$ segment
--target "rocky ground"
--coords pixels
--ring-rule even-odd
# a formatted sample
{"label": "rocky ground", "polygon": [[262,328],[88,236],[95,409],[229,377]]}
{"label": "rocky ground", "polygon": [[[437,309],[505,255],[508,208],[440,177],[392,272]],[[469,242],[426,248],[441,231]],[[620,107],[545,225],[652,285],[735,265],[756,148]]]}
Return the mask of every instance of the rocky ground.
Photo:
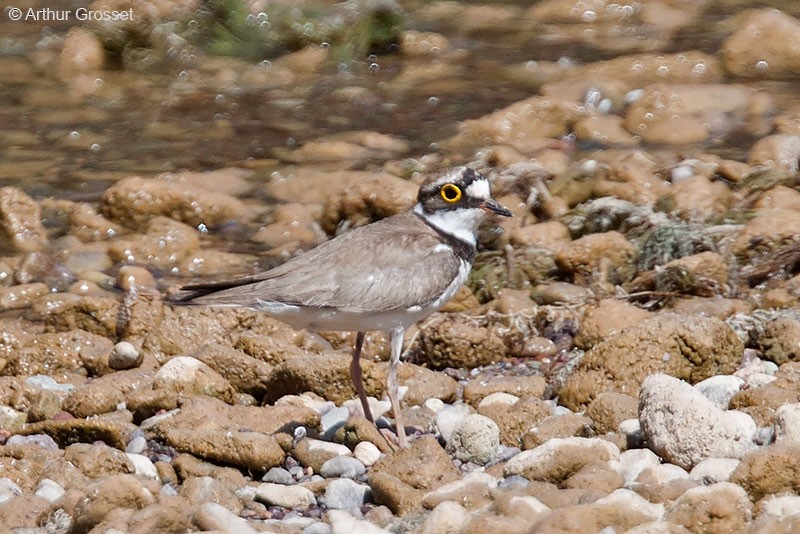
{"label": "rocky ground", "polygon": [[[414,12],[418,19],[445,27],[454,16],[473,32],[499,24],[537,28],[569,43],[607,48],[619,56],[578,65],[545,61],[503,66],[495,72],[536,86],[533,95],[459,125],[458,133],[437,140],[434,152],[416,153],[405,137],[356,130],[273,149],[269,158],[236,162],[207,172],[126,173],[102,188],[100,201],[25,193],[26,185],[0,187],[0,530],[23,534],[195,532],[352,533],[767,533],[800,531],[800,113],[794,78],[800,70],[800,20],[773,8],[727,16],[718,50],[665,52],[707,4],[667,0],[617,4],[548,0],[528,8],[432,2]],[[408,209],[423,178],[456,164],[469,164],[492,179],[494,195],[516,215],[481,230],[482,247],[467,286],[445,308],[409,332],[400,378],[411,446],[396,451],[360,413],[348,372],[352,335],[299,332],[256,311],[175,307],[165,298],[186,280],[254,272],[351,227]],[[327,49],[310,47],[273,61],[269,77],[245,62],[224,65],[208,59],[200,86],[171,95],[178,108],[212,85],[280,92],[313,76]],[[395,87],[453,87],[466,53],[443,34],[408,30],[400,34],[400,52],[425,64],[398,74]],[[30,54],[38,65],[57,64],[61,82],[81,98],[95,92],[85,83],[104,67],[103,33],[78,27],[61,43]],[[363,378],[381,427],[392,428],[384,392],[388,340],[376,333],[368,336]],[[183,132],[155,123],[146,132],[166,143],[181,143]],[[14,147],[25,146],[28,133],[18,129],[4,136]],[[11,160],[42,155],[17,147],[3,154]],[[746,140],[746,156],[728,156],[732,149],[732,140]],[[225,142],[227,127],[222,120],[211,134]],[[370,98],[352,89],[346,98]]]}

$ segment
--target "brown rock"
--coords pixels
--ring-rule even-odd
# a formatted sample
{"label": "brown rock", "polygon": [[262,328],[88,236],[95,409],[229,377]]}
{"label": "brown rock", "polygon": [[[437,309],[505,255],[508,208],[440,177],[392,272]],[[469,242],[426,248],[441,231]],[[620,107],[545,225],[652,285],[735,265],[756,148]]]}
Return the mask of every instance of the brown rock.
{"label": "brown rock", "polygon": [[32,309],[32,314],[44,320],[47,329],[51,331],[61,331],[82,330],[105,337],[112,338],[117,338],[117,322],[120,308],[119,304],[115,299],[62,293],[48,295],[38,301]]}
{"label": "brown rock", "polygon": [[[68,463],[63,458],[63,451],[43,448],[37,445],[6,445],[0,449],[0,469],[6,477],[19,486],[23,492],[32,493],[36,488],[41,478],[47,476],[48,470],[61,471],[63,466]],[[73,466],[73,471],[77,472],[77,478],[83,477]]]}
{"label": "brown rock", "polygon": [[96,34],[86,29],[79,27],[72,27],[64,40],[59,60],[59,74],[63,77],[70,77],[82,73],[89,73],[103,69],[105,56],[102,42]]}
{"label": "brown rock", "polygon": [[121,509],[138,510],[154,504],[156,500],[152,493],[146,489],[134,475],[124,474],[119,474],[102,479],[85,490],[84,498],[80,500],[75,508],[74,518],[75,532],[85,533],[101,522],[113,511]]}
{"label": "brown rock", "polygon": [[749,524],[752,519],[752,504],[744,490],[739,486],[724,481],[710,486],[702,486],[690,489],[678,498],[670,507],[665,516],[668,521],[685,526],[690,532],[705,533],[715,533],[719,532],[747,534]]}
{"label": "brown rock", "polygon": [[581,489],[596,490],[607,494],[623,486],[624,481],[621,475],[606,462],[599,461],[587,464],[563,482],[562,487],[566,489]]}
{"label": "brown rock", "polygon": [[[625,117],[625,125],[628,131],[641,136],[643,140],[650,142],[681,145],[704,141],[730,127],[730,119],[727,114],[746,111],[757,94],[755,90],[742,85],[705,84],[699,85],[670,85],[654,84],[644,88],[643,93],[637,101],[629,107]],[[720,131],[711,131],[712,124]]]}
{"label": "brown rock", "polygon": [[351,187],[340,189],[326,199],[321,222],[322,228],[329,234],[333,234],[343,221],[350,226],[361,226],[370,222],[408,210],[415,203],[418,186],[412,182],[388,175],[380,174],[368,174],[359,180],[354,180]]}
{"label": "brown rock", "polygon": [[565,438],[574,436],[581,437],[591,437],[595,435],[592,420],[585,416],[580,414],[565,414],[547,417],[531,428],[524,435],[522,439],[522,446],[523,450],[533,449],[551,439],[558,438]]}
{"label": "brown rock", "polygon": [[729,188],[723,183],[719,181],[711,181],[707,176],[693,176],[678,182],[673,185],[670,196],[670,205],[675,213],[689,220],[704,220],[726,210],[729,204],[731,194]]}
{"label": "brown rock", "polygon": [[38,282],[34,283],[14,285],[14,286],[0,288],[0,311],[29,308],[40,298],[50,293],[49,287],[45,283]]}
{"label": "brown rock", "polygon": [[[301,166],[295,168],[288,174],[274,173],[264,191],[268,196],[284,202],[298,202],[304,204],[325,204],[331,197],[344,198],[347,190],[354,189],[365,190],[366,184],[370,184],[373,192],[380,191],[383,201],[377,205],[386,208],[394,204],[396,209],[407,209],[414,202],[417,188],[412,183],[389,174],[358,171],[323,171],[313,166]],[[401,199],[389,199],[389,192],[397,193]],[[401,202],[404,207],[400,207]]]}
{"label": "brown rock", "polygon": [[[338,404],[354,397],[356,393],[349,374],[350,356],[344,354],[328,353],[305,355],[290,359],[275,368],[267,384],[266,402],[273,402],[282,396],[310,391],[326,399]],[[410,387],[404,401],[410,405],[421,404],[429,398],[439,398],[446,401],[455,399],[456,383],[451,377],[405,362],[398,367],[398,380],[400,384]],[[376,363],[362,359],[363,381],[367,394],[380,398],[384,392],[388,363]]]}
{"label": "brown rock", "polygon": [[512,447],[521,447],[525,436],[531,428],[552,414],[552,407],[544,401],[534,398],[523,398],[510,407],[494,403],[480,409],[479,413],[494,420],[500,430],[500,440],[504,445]]}
{"label": "brown rock", "polygon": [[653,315],[650,312],[621,300],[611,298],[599,300],[595,306],[588,306],[580,323],[579,331],[574,340],[576,346],[583,349],[588,349],[601,341],[609,338],[627,327],[636,325]]}
{"label": "brown rock", "polygon": [[254,211],[236,198],[220,192],[208,192],[204,189],[194,188],[191,184],[157,179],[145,179],[138,177],[129,177],[118,182],[105,191],[101,204],[101,210],[104,215],[117,222],[134,228],[142,226],[156,216],[165,216],[193,227],[203,224],[209,227],[215,227],[232,220],[247,221],[253,217]]}
{"label": "brown rock", "polygon": [[753,10],[740,20],[740,24],[729,38],[724,42],[721,50],[725,68],[734,75],[744,77],[766,79],[795,78],[800,70],[800,36],[800,21],[776,9]]}
{"label": "brown rock", "polygon": [[671,261],[663,265],[665,269],[676,267],[683,268],[697,278],[701,280],[705,279],[722,286],[728,283],[729,276],[728,273],[729,268],[724,259],[718,253],[710,251],[706,251],[694,255],[686,256]]}
{"label": "brown rock", "polygon": [[562,223],[558,221],[547,221],[516,228],[510,232],[509,237],[511,245],[520,246],[539,245],[557,251],[561,250],[570,240],[569,232],[566,226]]}
{"label": "brown rock", "polygon": [[462,534],[479,534],[491,532],[506,534],[525,534],[529,532],[531,527],[534,523],[533,518],[529,517],[508,517],[485,510],[469,515],[469,521],[458,531]]}
{"label": "brown rock", "polygon": [[625,420],[638,418],[638,399],[629,395],[613,392],[600,392],[588,406],[585,413],[593,421],[596,432],[601,435],[607,433],[617,431],[621,422]]}
{"label": "brown rock", "polygon": [[799,164],[800,154],[800,136],[784,134],[774,134],[759,139],[751,148],[748,158],[748,163],[753,166],[765,166],[779,169],[787,172],[793,174],[797,173]]}
{"label": "brown rock", "polygon": [[[193,526],[190,520],[191,512],[189,505],[175,496],[168,504],[160,502],[133,513],[127,521],[128,531],[132,534],[145,534],[157,532],[176,532],[191,531]],[[165,500],[161,496],[159,500]]]}
{"label": "brown rock", "polygon": [[229,405],[218,399],[207,396],[193,396],[182,400],[180,412],[160,422],[155,430],[163,435],[174,429],[249,431],[264,434],[272,434],[278,432],[292,432],[298,426],[316,428],[319,424],[319,416],[308,408],[300,406],[255,406]]}
{"label": "brown rock", "polygon": [[665,373],[687,381],[693,384],[716,374],[731,374],[737,369],[741,360],[743,349],[742,343],[728,326],[718,319],[696,316],[686,317],[668,313],[662,313],[601,342],[588,351],[559,393],[560,401],[572,410],[578,410],[587,405],[601,391],[614,391],[637,396],[643,379],[654,373]]}
{"label": "brown rock", "polygon": [[252,357],[238,350],[219,344],[209,344],[202,347],[191,356],[204,363],[224,377],[236,390],[252,395],[258,399],[262,398],[266,392],[266,383],[273,370],[273,366],[261,360]]}
{"label": "brown rock", "polygon": [[210,476],[202,476],[200,477],[190,477],[183,481],[179,490],[179,495],[187,499],[193,505],[198,505],[210,501],[220,504],[238,516],[244,506],[231,489],[221,482]]}
{"label": "brown rock", "polygon": [[166,442],[178,451],[190,453],[201,458],[259,472],[263,472],[282,463],[285,455],[283,450],[278,444],[274,437],[258,432],[238,432],[219,430],[199,430],[174,428],[166,432]]}
{"label": "brown rock", "polygon": [[565,282],[548,282],[550,283],[540,284],[534,287],[531,292],[531,298],[539,304],[544,305],[561,305],[574,306],[583,305],[591,296],[591,292],[581,286]]}
{"label": "brown rock", "polygon": [[154,375],[152,386],[155,391],[161,389],[186,395],[207,395],[224,401],[230,404],[235,402],[236,394],[229,382],[218,373],[205,364],[194,358],[186,356],[178,356],[167,361]]}
{"label": "brown rock", "polygon": [[767,359],[779,365],[791,361],[796,361],[800,360],[800,321],[794,320],[787,318],[778,318],[765,323],[763,334],[759,335],[756,341]]}
{"label": "brown rock", "polygon": [[800,401],[800,392],[796,388],[783,388],[777,379],[775,382],[762,386],[741,390],[732,397],[729,404],[729,409],[743,411],[753,417],[757,425],[761,427],[768,427],[774,424],[776,412],[780,406]]}
{"label": "brown rock", "polygon": [[731,476],[731,482],[743,487],[753,501],[757,501],[768,495],[784,493],[797,493],[800,489],[800,445],[789,443],[781,443],[755,449],[744,456],[736,469]]}
{"label": "brown rock", "polygon": [[292,456],[304,467],[309,467],[316,473],[320,472],[323,464],[334,457],[351,455],[351,451],[342,445],[319,440],[306,438],[300,441],[291,451]]}
{"label": "brown rock", "polygon": [[473,510],[487,506],[492,502],[492,489],[496,487],[497,481],[493,476],[483,473],[474,473],[464,478],[442,486],[435,490],[425,494],[422,499],[422,504],[425,509],[432,510],[442,503],[447,501],[456,502],[468,510]]}
{"label": "brown rock", "polygon": [[571,274],[579,284],[585,281],[591,281],[596,272],[602,273],[603,279],[615,284],[630,280],[635,273],[634,263],[636,254],[634,246],[619,232],[613,231],[602,233],[590,234],[573,241],[556,254],[555,260],[557,265]]}
{"label": "brown rock", "polygon": [[42,433],[50,435],[61,447],[76,443],[102,441],[115,448],[123,449],[130,440],[137,427],[129,420],[131,414],[123,413],[121,414],[111,414],[85,419],[50,419],[26,425],[20,433],[29,435]]}
{"label": "brown rock", "polygon": [[199,249],[199,233],[190,226],[169,218],[161,216],[157,216],[148,220],[145,234],[135,236],[129,239],[118,239],[109,243],[108,254],[114,262],[135,263],[147,265],[157,269],[166,271],[185,264],[193,253]]}
{"label": "brown rock", "polygon": [[800,192],[782,185],[777,185],[762,193],[754,203],[753,207],[759,210],[778,209],[800,210]]}
{"label": "brown rock", "polygon": [[472,368],[499,361],[506,357],[508,349],[497,325],[487,324],[464,315],[445,315],[439,320],[429,322],[425,328],[420,331],[419,340],[419,350],[416,361],[436,369],[442,369],[447,367],[460,368]]}
{"label": "brown rock", "polygon": [[614,460],[619,457],[619,449],[610,442],[597,438],[591,438],[570,437],[568,438],[555,438],[533,449],[524,451],[507,462],[504,469],[504,476],[521,475],[530,480],[536,480],[553,483],[559,486],[567,479],[579,471],[586,465],[592,462]]}
{"label": "brown rock", "polygon": [[800,232],[800,212],[784,209],[760,210],[756,216],[748,222],[740,232],[733,244],[733,251],[741,258],[746,258],[773,251],[782,245],[790,244]]}
{"label": "brown rock", "polygon": [[192,477],[211,477],[221,482],[229,489],[234,490],[245,486],[248,482],[240,470],[229,467],[224,467],[201,460],[194,456],[189,454],[178,454],[172,461],[175,472],[180,480],[186,480]]}
{"label": "brown rock", "polygon": [[82,369],[97,371],[101,374],[109,372],[107,364],[103,364],[111,350],[113,346],[112,342],[100,336],[80,330],[65,332],[39,334],[8,360],[4,373],[23,376],[39,374],[47,374],[67,372],[77,372]]}
{"label": "brown rock", "polygon": [[746,301],[737,299],[728,299],[721,297],[691,297],[679,299],[673,304],[672,311],[682,315],[703,315],[717,318],[723,320],[738,313],[742,313],[749,314],[753,309],[752,304]]}
{"label": "brown rock", "polygon": [[63,409],[78,418],[84,418],[116,410],[117,405],[125,401],[127,395],[136,390],[150,389],[154,372],[135,369],[128,371],[121,371],[97,378],[76,389],[64,400]]}
{"label": "brown rock", "polygon": [[580,139],[596,143],[605,146],[629,147],[639,145],[639,140],[624,129],[624,122],[621,117],[614,115],[596,115],[579,119],[574,126],[576,136]]}
{"label": "brown rock", "polygon": [[101,443],[76,443],[66,447],[64,458],[73,464],[85,475],[90,478],[96,479],[119,474],[130,474],[135,472],[134,466],[125,453],[120,450]]}
{"label": "brown rock", "polygon": [[317,244],[325,237],[317,222],[322,215],[310,205],[294,202],[276,206],[272,214],[273,218],[272,223],[262,227],[250,238],[255,242],[263,244],[267,247],[272,248],[283,246],[294,246],[313,245]]}
{"label": "brown rock", "polygon": [[561,508],[554,511],[536,524],[530,532],[534,534],[580,532],[598,532],[605,528],[611,528],[618,532],[624,532],[653,519],[635,507],[617,502],[611,502],[603,504],[595,503]]}
{"label": "brown rock", "polygon": [[[605,163],[608,167],[601,167],[596,173],[598,178],[593,184],[591,190],[584,193],[589,193],[596,197],[612,197],[639,205],[649,205],[669,191],[668,185],[661,175],[653,156],[638,150],[628,151],[607,151],[605,155],[599,153],[598,161]],[[576,180],[575,187],[577,191],[573,194],[580,193],[581,188],[586,189],[585,180]]]}
{"label": "brown rock", "polygon": [[46,522],[47,514],[50,503],[46,499],[31,494],[15,495],[0,504],[0,525],[12,532],[11,527],[15,530],[35,529],[42,524],[43,520]]}
{"label": "brown rock", "polygon": [[425,436],[412,442],[410,447],[387,454],[373,466],[368,480],[376,503],[387,505],[394,513],[403,514],[420,509],[422,498],[425,494],[444,485],[459,479],[459,475],[445,452],[431,436]]}
{"label": "brown rock", "polygon": [[14,187],[2,187],[0,191],[0,249],[4,249],[10,252],[29,252],[41,250],[47,243],[47,235],[41,220],[41,212],[38,204],[21,190]]}
{"label": "brown rock", "polygon": [[499,392],[507,393],[519,397],[526,397],[534,399],[543,398],[547,384],[545,379],[540,376],[509,376],[497,375],[499,376],[479,377],[471,378],[464,386],[463,395],[464,401],[475,407],[488,395]]}
{"label": "brown rock", "polygon": [[91,205],[61,199],[47,198],[42,200],[41,207],[48,219],[59,221],[63,226],[63,233],[77,237],[81,241],[85,243],[108,240],[118,236],[122,230],[120,226],[97,213]]}

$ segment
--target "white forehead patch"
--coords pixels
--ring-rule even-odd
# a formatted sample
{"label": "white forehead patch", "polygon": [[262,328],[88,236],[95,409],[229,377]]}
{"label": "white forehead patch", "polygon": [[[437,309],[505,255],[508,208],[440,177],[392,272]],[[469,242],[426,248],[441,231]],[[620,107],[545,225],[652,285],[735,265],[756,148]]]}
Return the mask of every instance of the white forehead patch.
{"label": "white forehead patch", "polygon": [[474,198],[486,199],[490,198],[490,185],[488,180],[482,178],[473,181],[466,189],[467,196]]}

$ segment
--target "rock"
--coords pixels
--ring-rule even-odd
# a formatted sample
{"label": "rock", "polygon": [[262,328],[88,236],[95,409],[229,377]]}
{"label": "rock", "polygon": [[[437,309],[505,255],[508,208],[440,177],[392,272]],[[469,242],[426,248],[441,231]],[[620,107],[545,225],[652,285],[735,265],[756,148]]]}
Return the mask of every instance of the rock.
{"label": "rock", "polygon": [[629,484],[637,479],[644,470],[660,465],[661,459],[648,449],[631,449],[621,453],[619,459],[621,474],[625,483]]}
{"label": "rock", "polygon": [[10,407],[0,405],[0,428],[11,433],[17,433],[22,429],[27,420],[27,415],[25,412],[17,411]]}
{"label": "rock", "polygon": [[256,471],[265,471],[282,463],[284,459],[284,452],[274,437],[257,432],[238,432],[211,430],[199,430],[174,428],[166,431],[166,442],[180,452],[186,452],[201,458]]}
{"label": "rock", "polygon": [[791,390],[769,383],[764,385],[746,388],[741,390],[730,399],[730,408],[742,411],[751,415],[760,427],[774,426],[777,409],[784,404],[800,402],[800,392]]}
{"label": "rock", "polygon": [[67,34],[59,57],[58,72],[62,78],[70,78],[78,74],[91,73],[102,70],[104,65],[105,54],[101,40],[95,33],[80,27],[73,27]]}
{"label": "rock", "polygon": [[723,458],[711,458],[703,460],[693,467],[690,473],[690,478],[695,481],[707,486],[721,482],[728,482],[732,474],[739,465],[740,460]]}
{"label": "rock", "polygon": [[459,403],[448,406],[445,406],[436,413],[435,422],[436,428],[446,443],[449,441],[455,429],[465,417],[472,413],[470,407],[464,404]]}
{"label": "rock", "polygon": [[280,467],[273,467],[268,470],[266,474],[261,478],[262,482],[265,482],[282,485],[289,485],[295,482],[290,472]]}
{"label": "rock", "polygon": [[476,377],[469,380],[464,387],[463,397],[465,402],[475,407],[483,399],[491,394],[499,392],[507,393],[519,397],[523,397],[542,398],[544,394],[547,384],[544,378],[540,376],[518,376],[520,377],[498,375],[486,378]]}
{"label": "rock", "polygon": [[28,284],[20,284],[9,287],[0,288],[0,311],[29,308],[41,297],[48,294],[51,291],[45,283],[37,282]]}
{"label": "rock", "polygon": [[[326,353],[303,355],[288,360],[276,367],[266,383],[267,393],[264,402],[273,402],[284,395],[301,393],[309,391],[335,403],[340,404],[356,395],[349,373],[350,355]],[[423,404],[428,398],[439,398],[446,401],[454,401],[457,386],[455,381],[450,377],[410,363],[400,364],[398,371],[398,383],[409,388],[404,399],[405,403],[412,405]],[[362,364],[364,386],[368,396],[381,397],[385,387],[385,380],[388,369],[388,362],[375,363],[363,359]]]}
{"label": "rock", "polygon": [[602,272],[603,279],[615,284],[625,282],[631,279],[635,272],[634,262],[636,254],[635,247],[621,234],[614,231],[611,232],[588,234],[566,245],[555,257],[556,264],[562,269],[572,274],[577,282],[592,280],[593,273]]}
{"label": "rock", "polygon": [[210,476],[191,476],[183,481],[179,489],[179,495],[184,498],[192,505],[200,505],[204,502],[211,501],[222,505],[227,509],[235,513],[241,513],[242,508],[242,504],[232,490],[227,487],[224,483]]}
{"label": "rock", "polygon": [[531,298],[540,305],[561,305],[576,306],[583,305],[591,296],[591,292],[577,285],[564,282],[548,282],[534,287],[531,292]]}
{"label": "rock", "polygon": [[574,436],[581,437],[592,437],[595,433],[591,419],[581,414],[567,413],[562,415],[554,415],[547,417],[534,426],[523,436],[522,443],[523,450],[532,449],[540,445],[553,438],[565,438]]}
{"label": "rock", "polygon": [[633,327],[628,328],[594,346],[587,352],[565,384],[559,391],[559,401],[572,410],[578,410],[589,403],[599,391],[616,391],[631,395],[637,395],[642,381],[649,375],[660,372],[695,383],[714,375],[732,373],[738,368],[744,347],[731,328],[718,319],[699,316],[681,316],[670,313],[662,313]]}
{"label": "rock", "polygon": [[108,240],[118,236],[121,231],[121,227],[102,216],[89,204],[53,198],[42,199],[41,205],[44,217],[49,220],[56,220],[62,224],[64,234],[74,236],[84,243]]}
{"label": "rock", "polygon": [[523,398],[511,407],[503,405],[491,405],[482,409],[480,414],[492,418],[500,429],[500,439],[502,444],[512,447],[522,447],[525,435],[537,424],[553,413],[552,406],[543,401],[537,399]]}
{"label": "rock", "polygon": [[114,262],[142,264],[157,270],[168,271],[181,267],[198,251],[200,244],[198,232],[190,226],[178,221],[162,216],[156,216],[147,221],[145,234],[139,234],[126,238],[115,239],[109,243],[108,254]]}
{"label": "rock", "polygon": [[99,443],[92,444],[86,443],[76,443],[65,448],[64,458],[73,464],[85,475],[90,478],[96,479],[121,474],[135,474],[135,465],[126,454],[105,444]]}
{"label": "rock", "polygon": [[569,230],[564,224],[558,221],[548,221],[515,228],[509,233],[509,240],[512,245],[523,247],[534,245],[542,246],[550,249],[554,251],[559,251],[570,241]]}
{"label": "rock", "polygon": [[504,476],[521,475],[530,480],[539,480],[559,484],[577,472],[590,462],[614,460],[618,458],[620,453],[618,448],[610,442],[597,438],[587,438],[572,437],[561,439],[553,439],[531,450],[524,451],[508,461],[504,469]]}
{"label": "rock", "polygon": [[589,404],[586,410],[586,416],[593,421],[595,430],[599,434],[603,434],[617,431],[622,421],[638,417],[638,399],[628,395],[614,392],[602,392]]}
{"label": "rock", "polygon": [[719,181],[711,181],[708,177],[700,175],[684,179],[674,184],[671,192],[660,200],[666,205],[671,207],[671,212],[685,219],[692,220],[704,220],[727,209],[731,194],[730,189],[723,183]]}
{"label": "rock", "polygon": [[262,483],[257,487],[256,494],[256,499],[268,505],[279,506],[290,509],[305,508],[315,505],[317,502],[312,491],[302,486],[287,486],[269,483]]}
{"label": "rock", "polygon": [[75,507],[74,516],[75,527],[77,532],[87,532],[100,522],[115,510],[124,509],[138,510],[154,504],[157,499],[142,484],[134,475],[120,474],[105,478],[90,486],[85,490],[83,498],[78,501]]}
{"label": "rock", "polygon": [[496,326],[477,323],[473,318],[457,315],[446,315],[439,320],[428,323],[427,327],[420,331],[419,340],[419,354],[416,361],[435,369],[443,369],[447,367],[470,369],[502,360],[507,354],[505,338]]}
{"label": "rock", "polygon": [[583,349],[588,349],[601,341],[614,335],[626,327],[633,326],[652,316],[650,312],[636,306],[615,298],[599,300],[596,305],[588,305],[580,323],[578,332],[574,340],[576,346]]}
{"label": "rock", "polygon": [[432,436],[424,436],[412,442],[408,448],[395,451],[387,454],[372,467],[369,480],[375,502],[386,505],[396,513],[404,513],[419,507],[421,493],[430,491],[459,478],[458,473],[448,456]]}
{"label": "rock", "polygon": [[263,398],[267,391],[266,383],[273,370],[273,366],[259,359],[248,355],[243,352],[221,344],[209,343],[204,345],[191,355],[205,364],[223,377],[238,391],[252,395],[257,399]]}
{"label": "rock", "polygon": [[730,481],[743,487],[750,496],[752,501],[757,501],[766,496],[784,493],[796,494],[800,489],[800,446],[793,443],[782,443],[756,449],[743,456],[739,465],[733,473]]}
{"label": "rock", "polygon": [[722,45],[722,57],[726,70],[735,75],[749,78],[772,79],[792,78],[797,77],[800,66],[800,54],[797,50],[800,46],[800,21],[776,9],[762,9],[750,12],[740,23],[733,33]]}
{"label": "rock", "polygon": [[216,531],[223,532],[227,534],[256,534],[258,531],[249,525],[246,520],[231,512],[221,505],[214,502],[207,502],[200,505],[194,513],[193,520],[197,527],[205,531]]}
{"label": "rock", "polygon": [[366,441],[362,441],[357,444],[353,451],[353,456],[362,462],[367,468],[375,464],[381,457],[382,453],[373,443]]}
{"label": "rock", "polygon": [[743,533],[748,532],[748,526],[752,519],[752,505],[745,491],[739,486],[726,482],[721,482],[708,486],[702,486],[690,489],[682,495],[669,507],[664,518],[671,522],[684,526],[690,531]]}
{"label": "rock", "polygon": [[20,189],[13,187],[2,187],[0,191],[0,249],[5,249],[10,252],[31,252],[41,250],[47,243],[47,235],[41,219],[41,211],[38,204]]}
{"label": "rock", "polygon": [[144,179],[140,177],[130,177],[119,181],[105,191],[101,204],[101,212],[107,217],[124,225],[129,225],[134,228],[143,226],[156,216],[164,216],[195,227],[201,224],[213,228],[233,220],[245,222],[251,219],[254,214],[253,210],[236,198],[220,192],[211,192],[193,187],[189,184],[158,179]]}
{"label": "rock", "polygon": [[31,310],[34,315],[43,319],[47,328],[51,331],[67,331],[79,329],[108,338],[116,338],[120,306],[118,302],[114,299],[90,296],[82,296],[71,294],[59,293],[49,295],[39,300]]}
{"label": "rock", "polygon": [[765,358],[779,365],[791,361],[800,361],[800,321],[787,318],[775,318],[765,323],[763,327],[763,333],[757,336],[757,343],[759,347],[763,351]]}
{"label": "rock", "polygon": [[17,530],[34,529],[41,523],[46,521],[47,514],[50,504],[46,499],[33,495],[21,495],[13,497],[4,503],[0,503],[0,524],[7,526],[13,525]]}
{"label": "rock", "polygon": [[800,136],[784,134],[774,134],[759,139],[751,148],[748,158],[748,163],[753,166],[764,166],[779,169],[791,174],[797,173],[799,164],[800,154]]}
{"label": "rock", "polygon": [[595,490],[606,493],[609,493],[622,487],[624,482],[620,474],[607,462],[598,461],[587,464],[563,482],[562,487],[565,489],[580,489]]}
{"label": "rock", "polygon": [[457,459],[466,462],[471,462],[481,465],[488,463],[496,457],[500,444],[499,439],[500,431],[495,422],[489,418],[478,414],[472,414],[463,418],[453,430],[447,442],[447,452]]}
{"label": "rock", "polygon": [[695,389],[698,391],[710,401],[718,408],[722,410],[728,410],[731,399],[737,392],[741,390],[745,382],[741,378],[730,375],[720,375],[710,377],[694,385]]}
{"label": "rock", "polygon": [[779,407],[776,413],[775,430],[775,440],[779,443],[791,443],[800,444],[800,403],[793,403],[784,405]]}
{"label": "rock", "polygon": [[116,343],[108,357],[108,365],[111,369],[118,370],[122,370],[134,368],[141,365],[144,358],[143,354],[130,343],[126,341],[121,341]]}
{"label": "rock", "polygon": [[292,452],[292,454],[302,466],[311,467],[317,473],[321,472],[323,464],[336,457],[352,455],[350,449],[343,445],[309,438],[305,438],[299,442]]}
{"label": "rock", "polygon": [[625,128],[623,119],[615,115],[596,115],[579,119],[574,126],[575,134],[578,138],[604,146],[622,147],[638,146],[639,140],[628,132]]}
{"label": "rock", "polygon": [[52,503],[60,498],[65,494],[65,490],[61,485],[54,481],[44,477],[40,482],[34,493],[35,495],[44,499]]}
{"label": "rock", "polygon": [[346,510],[359,510],[367,501],[371,492],[367,485],[357,483],[350,479],[343,479],[332,480],[325,490],[324,502],[329,509]]}
{"label": "rock", "polygon": [[732,246],[733,252],[740,258],[750,258],[757,257],[790,243],[800,231],[800,213],[790,209],[764,209],[758,211],[755,217],[746,223],[737,236]]}
{"label": "rock", "polygon": [[331,526],[331,534],[348,534],[352,533],[367,534],[389,534],[389,531],[379,527],[365,520],[361,520],[357,519],[345,511],[339,510],[330,510],[327,514],[327,519]]}
{"label": "rock", "polygon": [[326,478],[354,478],[365,473],[366,470],[364,464],[359,460],[350,456],[336,456],[326,461],[320,468],[319,474]]}
{"label": "rock", "polygon": [[153,371],[134,370],[120,371],[97,378],[72,391],[64,401],[62,408],[76,417],[82,418],[114,411],[120,403],[125,402],[128,395],[135,391],[150,388],[153,380]]}
{"label": "rock", "polygon": [[171,359],[156,372],[153,379],[153,390],[159,389],[186,394],[199,394],[214,397],[229,403],[233,403],[235,398],[235,392],[229,383],[218,373],[202,362],[194,358],[186,356],[180,356]]}
{"label": "rock", "polygon": [[463,506],[451,501],[444,501],[435,507],[420,526],[418,532],[420,534],[442,534],[463,532],[463,528],[469,519],[469,514]]}
{"label": "rock", "polygon": [[25,376],[39,374],[55,374],[65,372],[75,372],[83,367],[94,374],[107,374],[111,371],[105,363],[112,347],[111,341],[100,336],[77,329],[66,332],[46,333],[37,335],[8,359],[4,372],[7,374]]}
{"label": "rock", "polygon": [[756,429],[753,419],[741,412],[720,410],[688,384],[669,376],[658,374],[647,378],[643,383],[640,399],[640,420],[643,432],[650,448],[665,460],[687,469],[708,458],[740,458],[754,447],[753,440]]}

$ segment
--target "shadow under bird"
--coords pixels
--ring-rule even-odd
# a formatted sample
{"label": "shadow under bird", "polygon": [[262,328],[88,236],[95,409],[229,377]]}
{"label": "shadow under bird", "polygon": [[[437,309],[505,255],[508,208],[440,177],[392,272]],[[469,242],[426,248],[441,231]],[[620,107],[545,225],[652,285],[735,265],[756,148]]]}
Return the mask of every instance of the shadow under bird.
{"label": "shadow under bird", "polygon": [[468,167],[457,167],[427,181],[420,186],[416,205],[412,210],[351,230],[304,253],[271,270],[233,281],[188,285],[181,289],[190,292],[178,300],[186,304],[212,306],[241,306],[263,311],[295,328],[316,331],[356,331],[357,335],[350,368],[351,376],[366,418],[374,424],[361,376],[360,357],[366,331],[385,331],[391,337],[391,356],[386,388],[393,412],[399,446],[405,447],[407,443],[398,396],[397,367],[401,356],[405,329],[436,311],[456,294],[469,275],[476,253],[477,229],[488,214],[511,216],[510,211],[491,198],[489,179]]}

